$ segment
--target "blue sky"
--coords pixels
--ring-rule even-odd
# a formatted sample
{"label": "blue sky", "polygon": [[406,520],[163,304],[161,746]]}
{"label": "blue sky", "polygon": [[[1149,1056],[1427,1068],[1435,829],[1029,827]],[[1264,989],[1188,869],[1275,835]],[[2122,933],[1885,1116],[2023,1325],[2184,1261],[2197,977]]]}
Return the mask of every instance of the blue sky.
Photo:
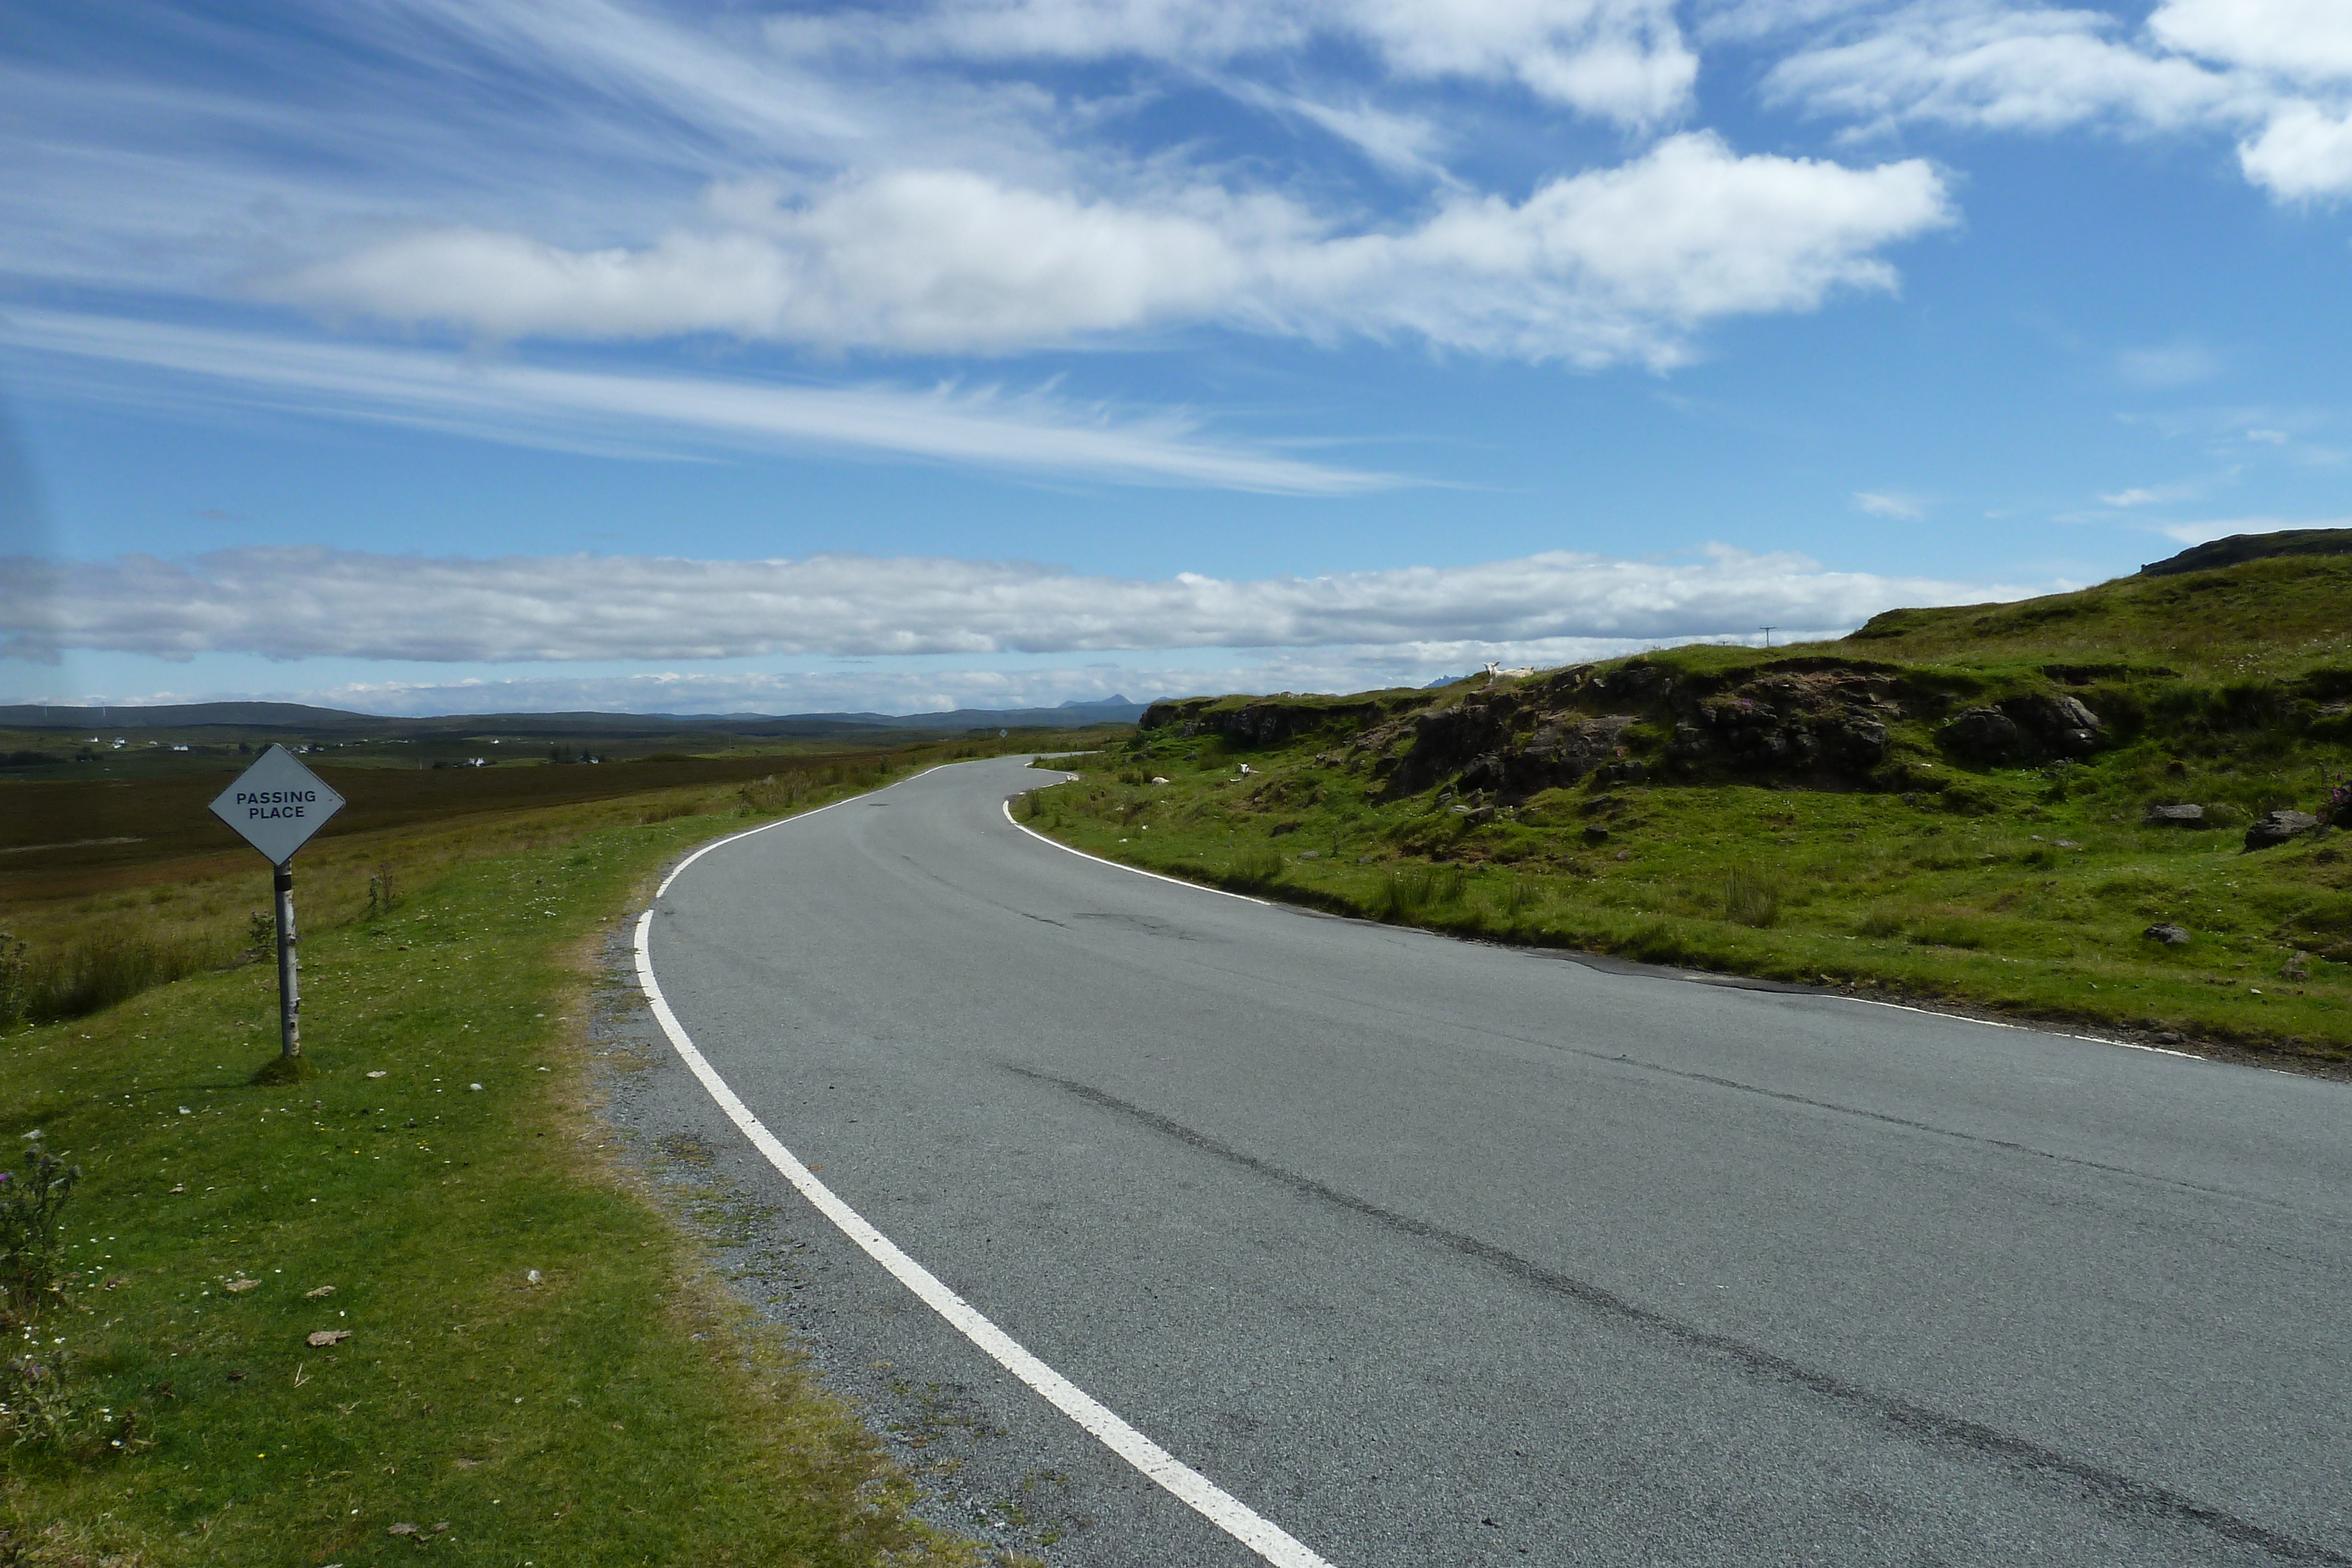
{"label": "blue sky", "polygon": [[1208,689],[1337,689],[1700,638],[1841,631],[1895,603],[1975,601],[2095,581],[2219,534],[2345,522],[2352,220],[2352,10],[2336,0],[2175,0],[2098,9],[2011,4],[1597,0],[941,0],[934,5],[682,7],[600,0],[376,0],[206,7],[100,1],[15,16],[0,41],[0,696],[67,701],[276,695],[386,711],[551,707],[908,710]]}

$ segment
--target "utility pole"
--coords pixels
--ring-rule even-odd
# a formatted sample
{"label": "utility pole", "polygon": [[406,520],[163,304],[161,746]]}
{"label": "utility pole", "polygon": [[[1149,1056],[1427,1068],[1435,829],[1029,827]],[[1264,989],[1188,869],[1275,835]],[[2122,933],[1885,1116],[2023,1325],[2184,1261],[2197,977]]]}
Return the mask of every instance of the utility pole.
{"label": "utility pole", "polygon": [[1776,628],[1769,625],[1761,628],[1765,638],[1764,646],[1768,650],[1771,647],[1770,637],[1771,633]]}

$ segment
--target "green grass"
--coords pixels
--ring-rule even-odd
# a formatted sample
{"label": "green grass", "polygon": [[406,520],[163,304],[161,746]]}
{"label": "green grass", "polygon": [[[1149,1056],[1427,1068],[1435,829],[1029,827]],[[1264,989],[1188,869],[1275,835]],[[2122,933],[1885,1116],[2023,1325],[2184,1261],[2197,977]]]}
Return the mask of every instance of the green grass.
{"label": "green grass", "polygon": [[[1440,931],[2001,1010],[2018,1016],[2228,1046],[2326,1071],[2352,1062],[2352,844],[2340,835],[2249,855],[2240,850],[2246,813],[2316,791],[2309,758],[2293,749],[2217,744],[2205,755],[2151,738],[2077,764],[1967,773],[1942,793],[1901,794],[1733,783],[1584,784],[1547,791],[1480,822],[1454,810],[1444,789],[1389,800],[1369,771],[1349,766],[1328,731],[1262,750],[1163,731],[1142,731],[1133,746],[1076,763],[1082,782],[1041,790],[1024,806],[1033,824],[1078,847],[1160,872]],[[2239,806],[2235,828],[2198,832],[2139,825],[2151,793]],[[2196,934],[2186,948],[2163,947],[2142,934],[2156,922],[2178,922]]]}
{"label": "green grass", "polygon": [[[909,1519],[909,1490],[866,1432],[713,1283],[679,1232],[616,1167],[594,1116],[583,1047],[588,947],[667,857],[735,822],[705,815],[604,825],[420,878],[389,914],[305,936],[305,1040],[317,1078],[275,1088],[248,1082],[274,1049],[272,974],[261,965],[183,979],[95,1016],[16,1032],[0,1044],[0,1163],[16,1163],[32,1131],[86,1172],[68,1210],[69,1297],[47,1331],[89,1405],[136,1414],[139,1450],[84,1462],[27,1448],[0,1457],[0,1563],[358,1564],[404,1561],[420,1550],[458,1563],[876,1563],[973,1560]],[[338,1328],[348,1340],[312,1349],[305,1336]]]}

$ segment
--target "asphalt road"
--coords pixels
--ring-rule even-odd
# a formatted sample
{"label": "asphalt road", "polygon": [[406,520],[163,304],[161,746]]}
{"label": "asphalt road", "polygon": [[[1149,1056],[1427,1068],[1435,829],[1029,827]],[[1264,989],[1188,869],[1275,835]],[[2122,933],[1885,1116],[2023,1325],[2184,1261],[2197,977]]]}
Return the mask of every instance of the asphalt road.
{"label": "asphalt road", "polygon": [[[1244,903],[1087,861],[1016,831],[1000,802],[1042,779],[1013,760],[959,765],[719,848],[687,870],[655,905],[650,958],[678,1020],[748,1106],[852,1207],[1029,1349],[1169,1450],[1337,1565],[2352,1563],[2352,1086],[1843,1000],[1690,982]],[[966,1434],[1001,1502],[1062,1520],[1055,1563],[1250,1565],[1259,1559],[1129,1468],[968,1343],[742,1152],[742,1138],[680,1073],[675,1116],[693,1099],[803,1260],[803,1321],[855,1387]]]}

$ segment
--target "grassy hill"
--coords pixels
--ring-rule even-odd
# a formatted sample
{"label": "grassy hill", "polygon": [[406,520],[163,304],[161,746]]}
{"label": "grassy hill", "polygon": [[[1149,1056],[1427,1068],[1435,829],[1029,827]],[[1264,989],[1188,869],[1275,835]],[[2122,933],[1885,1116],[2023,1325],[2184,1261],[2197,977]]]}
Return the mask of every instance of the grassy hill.
{"label": "grassy hill", "polygon": [[1339,697],[1198,698],[1154,705],[1129,746],[1105,753],[1082,782],[1033,797],[1034,821],[1082,847],[1149,867],[1384,920],[2095,1027],[2151,1044],[2248,1052],[2335,1071],[2352,1060],[2352,866],[2325,827],[2251,850],[2248,832],[2273,810],[2328,814],[2330,791],[2352,758],[2352,557],[2275,552],[2242,539],[2211,569],[2163,562],[2133,578],[2013,604],[1891,612],[1840,641],[1770,651],[1698,645],[1507,680]]}

